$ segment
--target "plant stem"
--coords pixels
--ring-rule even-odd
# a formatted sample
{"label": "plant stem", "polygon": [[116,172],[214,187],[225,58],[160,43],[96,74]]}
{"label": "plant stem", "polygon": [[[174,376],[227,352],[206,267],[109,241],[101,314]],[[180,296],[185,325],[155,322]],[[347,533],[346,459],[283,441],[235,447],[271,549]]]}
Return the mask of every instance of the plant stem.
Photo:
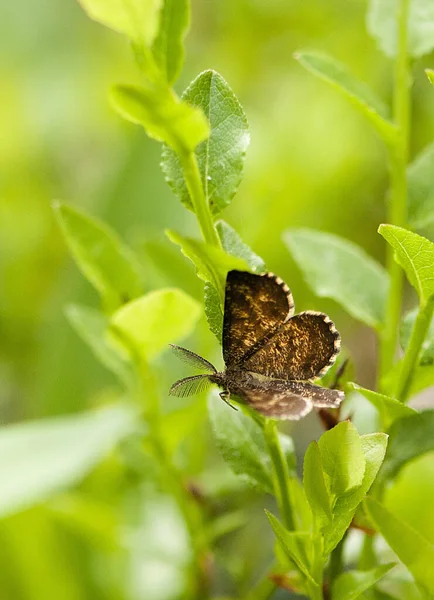
{"label": "plant stem", "polygon": [[203,568],[207,553],[207,547],[203,531],[201,515],[195,502],[188,492],[183,483],[181,474],[173,464],[167,450],[162,433],[162,422],[160,408],[160,401],[157,382],[154,374],[148,363],[136,354],[135,360],[140,382],[139,394],[142,403],[145,398],[144,416],[149,428],[149,439],[156,459],[160,465],[164,483],[169,492],[173,495],[183,516],[189,535],[193,552],[191,563],[190,583],[192,600],[204,600],[209,594],[207,578]]}
{"label": "plant stem", "polygon": [[185,180],[192,204],[205,242],[210,245],[220,247],[221,243],[215,228],[214,223],[208,202],[204,193],[197,161],[194,152],[190,152],[179,156],[182,166]]}
{"label": "plant stem", "polygon": [[264,434],[273,466],[273,476],[275,493],[283,522],[288,530],[295,530],[295,524],[290,496],[288,487],[289,473],[288,466],[284,457],[278,437],[278,433],[275,421],[266,418],[264,425]]}
{"label": "plant stem", "polygon": [[331,587],[334,581],[343,571],[343,550],[348,530],[347,530],[346,534],[334,549],[330,555],[329,572],[329,587]]}
{"label": "plant stem", "polygon": [[397,399],[405,402],[411,387],[412,377],[419,358],[423,343],[431,323],[434,307],[434,301],[430,300],[425,306],[421,306],[415,321],[406,352],[404,356],[397,385],[395,394]]}
{"label": "plant stem", "polygon": [[321,586],[315,585],[311,583],[308,583],[307,587],[308,587],[309,598],[312,600],[323,600],[323,591]]}
{"label": "plant stem", "polygon": [[362,549],[358,560],[357,569],[364,571],[368,570],[378,565],[378,561],[377,557],[375,553],[374,544],[374,536],[367,535],[365,534],[363,541]]}
{"label": "plant stem", "polygon": [[[410,96],[409,65],[407,50],[408,42],[408,20],[410,0],[400,0],[399,4],[398,25],[398,53],[395,65],[393,110],[394,120],[398,128],[398,133],[393,144],[388,147],[391,185],[391,192],[388,222],[405,228],[407,220],[407,179],[406,170],[408,153],[409,131]],[[393,366],[397,339],[397,332],[400,318],[403,283],[403,272],[399,265],[395,262],[393,249],[388,245],[386,262],[390,280],[390,285],[386,307],[385,323],[381,336],[380,361],[380,381]]]}

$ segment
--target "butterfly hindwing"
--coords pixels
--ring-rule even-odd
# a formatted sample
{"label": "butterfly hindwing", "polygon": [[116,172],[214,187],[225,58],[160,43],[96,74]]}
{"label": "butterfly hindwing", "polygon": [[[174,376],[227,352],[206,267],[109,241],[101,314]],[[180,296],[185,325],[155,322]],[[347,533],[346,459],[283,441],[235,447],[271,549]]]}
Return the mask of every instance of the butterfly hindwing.
{"label": "butterfly hindwing", "polygon": [[223,357],[227,367],[234,366],[241,363],[244,356],[255,348],[259,343],[263,343],[280,325],[294,313],[294,303],[289,289],[281,279],[270,273],[259,275],[233,270],[228,273],[226,285],[223,332]]}
{"label": "butterfly hindwing", "polygon": [[309,399],[289,392],[255,389],[257,390],[244,390],[240,395],[245,402],[254,409],[265,416],[271,418],[286,420],[298,420],[305,416],[312,410],[313,406]]}
{"label": "butterfly hindwing", "polygon": [[266,417],[285,420],[298,420],[305,416],[315,407],[337,408],[345,396],[343,392],[324,388],[305,382],[275,380],[259,383],[255,387],[247,388],[237,392],[244,402]]}
{"label": "butterfly hindwing", "polygon": [[339,390],[326,388],[304,381],[286,381],[281,383],[293,393],[309,399],[315,408],[338,408],[345,396],[344,392]]}
{"label": "butterfly hindwing", "polygon": [[296,315],[280,326],[271,338],[243,361],[242,368],[252,372],[275,378],[289,380],[308,380],[321,377],[334,362],[340,348],[340,337],[331,320],[324,314],[311,311],[306,311]]}

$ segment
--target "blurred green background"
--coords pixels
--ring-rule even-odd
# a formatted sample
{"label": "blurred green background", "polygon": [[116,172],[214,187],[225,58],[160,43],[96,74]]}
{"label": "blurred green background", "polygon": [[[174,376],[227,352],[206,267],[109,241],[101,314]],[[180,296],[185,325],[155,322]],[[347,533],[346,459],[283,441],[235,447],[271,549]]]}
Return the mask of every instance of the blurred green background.
{"label": "blurred green background", "polygon": [[[126,40],[88,19],[75,0],[28,2],[17,0],[0,4],[1,42],[0,229],[1,309],[0,318],[0,412],[1,424],[80,411],[101,403],[117,390],[113,377],[103,369],[68,324],[63,310],[72,301],[97,306],[97,296],[71,261],[52,214],[51,203],[56,198],[80,206],[109,223],[139,252],[148,274],[148,289],[175,284],[200,299],[202,290],[192,268],[165,239],[164,228],[173,228],[187,235],[199,235],[194,218],[179,203],[166,184],[159,168],[160,148],[139,129],[120,120],[107,103],[107,91],[112,83],[139,81]],[[382,262],[385,246],[375,229],[386,217],[385,200],[388,182],[384,150],[364,120],[339,95],[304,71],[291,56],[298,49],[322,49],[348,64],[352,71],[390,102],[392,65],[378,50],[364,28],[366,1],[193,0],[191,29],[186,42],[186,64],[177,88],[179,92],[204,68],[219,70],[237,95],[249,119],[251,135],[244,180],[230,208],[222,215],[243,238],[291,287],[299,310],[309,308],[327,311],[340,329],[346,346],[353,355],[358,382],[371,387],[375,379],[375,342],[372,332],[349,318],[334,303],[313,298],[280,238],[283,229],[301,225],[337,233],[361,245]],[[160,497],[133,457],[130,466],[111,456],[76,491],[54,498],[52,502],[0,521],[0,600],[87,599],[176,599],[186,552],[185,532],[169,499]],[[216,592],[223,594],[249,585],[271,558],[272,540],[263,518],[264,498],[240,488],[236,499],[221,494],[214,509],[221,512],[244,505],[249,527],[221,540],[215,564]],[[434,97],[422,70],[434,62],[429,56],[414,65],[414,109],[411,154],[415,154],[434,137]],[[186,448],[183,468],[216,486],[207,468],[213,467],[223,483],[228,475],[214,449],[204,412],[200,422],[201,455],[193,462]],[[203,322],[188,346],[219,363],[219,347]],[[299,455],[320,430],[313,415],[294,432]],[[186,371],[167,356],[160,370],[161,390]],[[260,533],[269,537],[268,549],[248,543]],[[412,485],[412,474],[405,471],[400,486]],[[116,540],[121,527],[124,536],[121,549]],[[165,399],[168,412],[177,400]],[[393,499],[398,504],[402,489],[397,489]]]}

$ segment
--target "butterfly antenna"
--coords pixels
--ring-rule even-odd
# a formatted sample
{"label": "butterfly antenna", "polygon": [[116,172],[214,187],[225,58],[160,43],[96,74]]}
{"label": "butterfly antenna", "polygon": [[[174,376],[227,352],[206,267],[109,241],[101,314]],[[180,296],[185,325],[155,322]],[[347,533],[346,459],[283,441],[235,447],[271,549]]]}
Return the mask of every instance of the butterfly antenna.
{"label": "butterfly antenna", "polygon": [[197,394],[206,391],[212,384],[207,375],[195,375],[197,376],[192,376],[176,381],[171,387],[169,391],[169,395],[183,398]]}
{"label": "butterfly antenna", "polygon": [[187,349],[177,345],[173,344],[169,344],[173,352],[179,359],[201,371],[204,371],[210,373],[217,373],[217,369],[208,361],[204,358],[193,352]]}

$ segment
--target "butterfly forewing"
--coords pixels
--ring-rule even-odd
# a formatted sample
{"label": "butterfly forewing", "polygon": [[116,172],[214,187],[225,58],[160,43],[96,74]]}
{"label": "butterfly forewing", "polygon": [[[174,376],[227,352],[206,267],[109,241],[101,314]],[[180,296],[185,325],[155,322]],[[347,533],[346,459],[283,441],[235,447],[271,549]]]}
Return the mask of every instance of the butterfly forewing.
{"label": "butterfly forewing", "polygon": [[227,276],[224,312],[223,337],[223,355],[226,366],[230,367],[242,363],[243,357],[260,343],[264,343],[268,338],[294,311],[294,303],[289,289],[283,281],[272,274],[259,275],[238,271],[230,271]]}
{"label": "butterfly forewing", "polygon": [[306,311],[291,318],[279,328],[269,340],[243,361],[241,368],[270,377],[288,380],[308,380],[322,376],[335,360],[340,348],[340,339],[339,335],[330,319],[325,314]]}

